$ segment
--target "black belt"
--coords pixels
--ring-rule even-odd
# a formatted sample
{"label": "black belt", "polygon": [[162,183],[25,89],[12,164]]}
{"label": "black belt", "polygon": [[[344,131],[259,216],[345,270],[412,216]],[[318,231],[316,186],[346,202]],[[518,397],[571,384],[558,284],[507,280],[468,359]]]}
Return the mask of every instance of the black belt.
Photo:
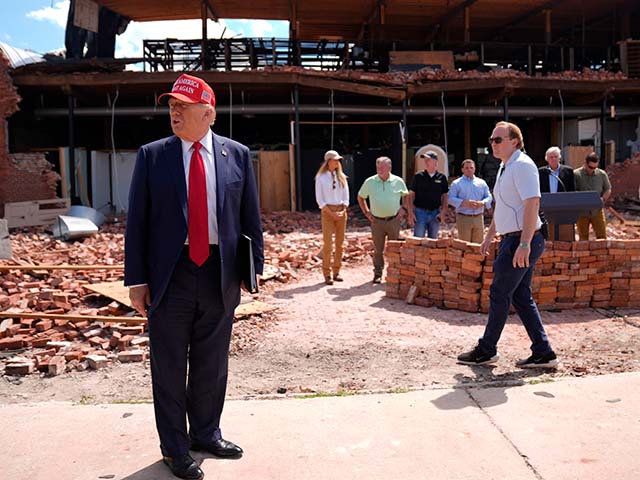
{"label": "black belt", "polygon": [[396,215],[392,215],[394,216],[384,217],[378,217],[374,216],[372,217],[378,220],[385,221],[390,221],[396,218]]}
{"label": "black belt", "polygon": [[[502,237],[519,236],[523,233],[522,232],[521,230],[519,231],[515,231],[502,234]],[[534,230],[533,234],[541,233],[541,230],[539,229],[535,231]]]}

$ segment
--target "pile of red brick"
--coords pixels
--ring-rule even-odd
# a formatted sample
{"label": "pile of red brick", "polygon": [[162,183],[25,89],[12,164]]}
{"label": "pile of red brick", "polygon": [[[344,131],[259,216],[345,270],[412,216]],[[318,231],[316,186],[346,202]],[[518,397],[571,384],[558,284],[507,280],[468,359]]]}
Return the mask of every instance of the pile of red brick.
{"label": "pile of red brick", "polygon": [[144,333],[144,326],[140,325],[132,326],[117,324],[107,327],[96,326],[86,319],[77,321],[23,318],[17,322],[12,319],[5,319],[0,324],[0,350],[14,350],[33,347],[25,356],[12,357],[5,366],[5,375],[27,375],[37,370],[52,375],[56,375],[71,370],[100,369],[115,360],[122,362],[142,361],[148,356],[144,347],[148,345],[148,334]]}
{"label": "pile of red brick", "polygon": [[[534,297],[541,309],[566,309],[596,307],[640,307],[640,240],[597,240],[586,242],[548,242],[546,250],[536,266],[532,287]],[[424,306],[439,306],[471,312],[487,312],[489,304],[489,290],[493,277],[492,265],[497,251],[498,242],[493,242],[488,257],[480,254],[479,245],[453,239],[419,239],[411,237],[402,242],[388,242],[385,255],[388,261],[386,292],[388,296],[396,298],[407,298],[412,286],[416,286],[414,303]]]}
{"label": "pile of red brick", "polygon": [[612,185],[612,195],[613,199],[623,199],[627,197],[638,199],[640,186],[640,154],[637,154],[620,162],[607,166],[606,170]]}

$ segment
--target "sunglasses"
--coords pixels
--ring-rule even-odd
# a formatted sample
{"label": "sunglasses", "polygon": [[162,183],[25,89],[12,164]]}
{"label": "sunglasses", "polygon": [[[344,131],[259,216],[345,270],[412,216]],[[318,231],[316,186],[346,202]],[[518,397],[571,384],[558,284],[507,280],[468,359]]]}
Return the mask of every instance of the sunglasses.
{"label": "sunglasses", "polygon": [[587,168],[592,169],[592,170],[596,169],[598,165],[596,163],[595,165],[587,164],[587,166],[586,164]]}
{"label": "sunglasses", "polygon": [[488,143],[490,144],[494,143],[496,144],[500,144],[503,142],[504,138],[502,137],[489,137],[488,139]]}
{"label": "sunglasses", "polygon": [[438,161],[437,160],[437,158],[435,158],[429,155],[424,154],[420,154],[419,157],[425,159],[429,159]]}

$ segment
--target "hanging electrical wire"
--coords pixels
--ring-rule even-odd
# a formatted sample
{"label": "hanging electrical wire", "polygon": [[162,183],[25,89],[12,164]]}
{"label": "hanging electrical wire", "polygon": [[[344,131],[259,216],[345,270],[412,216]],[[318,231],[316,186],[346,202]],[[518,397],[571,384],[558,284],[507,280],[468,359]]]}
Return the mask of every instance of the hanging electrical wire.
{"label": "hanging electrical wire", "polygon": [[564,104],[562,95],[560,89],[558,89],[558,93],[561,105],[561,136],[560,149],[564,148],[564,137],[565,130],[564,109]]}
{"label": "hanging electrical wire", "polygon": [[330,142],[332,151],[334,148],[334,118],[335,114],[334,103],[334,92],[332,88],[331,90],[330,98],[331,112],[331,142]]}
{"label": "hanging electrical wire", "polygon": [[441,92],[441,101],[443,114],[442,119],[443,117],[444,142],[444,150],[447,156],[448,156],[448,144],[447,135],[446,114],[446,108],[444,100],[444,92]]}
{"label": "hanging electrical wire", "polygon": [[124,207],[121,197],[120,190],[120,184],[118,175],[117,160],[115,144],[115,136],[114,132],[115,118],[115,111],[116,105],[119,95],[119,87],[117,87],[115,97],[111,105],[111,125],[110,132],[112,152],[112,163],[114,171],[115,179],[115,184],[116,196],[118,203],[119,207]]}
{"label": "hanging electrical wire", "polygon": [[229,138],[233,138],[233,133],[232,129],[233,125],[233,97],[232,86],[230,82],[229,85]]}

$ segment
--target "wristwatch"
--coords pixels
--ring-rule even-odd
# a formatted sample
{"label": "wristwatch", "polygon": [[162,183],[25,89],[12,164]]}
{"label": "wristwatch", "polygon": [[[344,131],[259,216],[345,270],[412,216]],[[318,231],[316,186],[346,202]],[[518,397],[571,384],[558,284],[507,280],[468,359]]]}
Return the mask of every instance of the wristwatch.
{"label": "wristwatch", "polygon": [[522,248],[529,248],[529,243],[527,242],[520,242],[519,247]]}

